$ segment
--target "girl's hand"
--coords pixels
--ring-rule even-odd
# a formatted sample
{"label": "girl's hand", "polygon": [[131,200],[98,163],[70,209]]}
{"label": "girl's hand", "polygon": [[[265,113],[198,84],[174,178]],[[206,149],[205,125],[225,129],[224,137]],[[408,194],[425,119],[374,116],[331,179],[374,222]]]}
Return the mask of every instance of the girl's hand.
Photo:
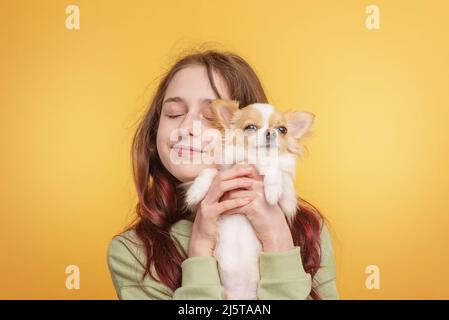
{"label": "girl's hand", "polygon": [[245,190],[250,188],[254,179],[247,177],[253,170],[251,166],[246,164],[238,164],[229,169],[219,172],[215,177],[206,196],[200,203],[195,218],[192,229],[188,252],[188,257],[197,256],[212,256],[216,245],[218,226],[218,219],[221,214],[232,209],[238,209],[250,202],[251,198],[239,197],[236,196],[231,199],[224,200],[220,200],[224,193],[236,189],[241,189]]}
{"label": "girl's hand", "polygon": [[252,170],[249,176],[252,178],[253,182],[251,187],[247,190],[232,190],[228,191],[223,195],[222,199],[228,201],[234,199],[239,199],[248,197],[253,200],[242,207],[227,210],[224,214],[244,213],[252,225],[256,233],[258,238],[262,242],[263,251],[267,252],[284,251],[289,250],[294,248],[293,238],[285,216],[282,210],[278,204],[272,206],[266,201],[264,193],[264,187],[263,176],[259,175],[256,168],[252,165]]}

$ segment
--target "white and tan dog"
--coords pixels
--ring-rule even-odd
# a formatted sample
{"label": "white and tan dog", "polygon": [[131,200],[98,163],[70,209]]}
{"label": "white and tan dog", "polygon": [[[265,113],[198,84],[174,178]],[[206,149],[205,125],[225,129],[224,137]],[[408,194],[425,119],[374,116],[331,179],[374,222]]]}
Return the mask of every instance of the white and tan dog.
{"label": "white and tan dog", "polygon": [[[303,156],[303,149],[299,141],[308,133],[315,117],[312,113],[301,111],[290,111],[283,114],[270,104],[255,103],[240,109],[238,101],[217,99],[212,101],[210,106],[213,114],[212,124],[221,131],[222,138],[216,150],[220,149],[222,163],[217,164],[217,168],[204,169],[193,182],[185,183],[186,193],[186,205],[190,208],[195,208],[206,195],[217,172],[242,162],[254,164],[260,175],[264,175],[264,192],[267,202],[272,205],[279,204],[290,223],[297,212],[297,197],[294,184],[296,164],[296,156]],[[218,262],[221,281],[226,291],[226,299],[257,299],[257,287],[259,279],[259,257],[262,247],[250,223],[242,213],[225,216],[220,216],[217,244],[215,250],[214,255]]]}

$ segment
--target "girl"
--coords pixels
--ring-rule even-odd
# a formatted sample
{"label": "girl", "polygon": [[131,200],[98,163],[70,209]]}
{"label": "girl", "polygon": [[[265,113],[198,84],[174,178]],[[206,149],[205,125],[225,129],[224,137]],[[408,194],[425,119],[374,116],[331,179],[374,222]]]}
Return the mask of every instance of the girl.
{"label": "girl", "polygon": [[[260,255],[260,279],[258,289],[258,299],[339,299],[336,284],[336,277],[331,239],[324,218],[316,208],[299,198],[299,212],[290,226],[278,204],[271,207],[265,200],[263,190],[263,178],[249,165],[236,165],[216,176],[208,192],[195,213],[184,209],[182,196],[178,187],[180,183],[193,180],[207,165],[202,163],[175,163],[170,159],[173,143],[170,134],[176,130],[191,139],[199,134],[193,123],[199,123],[203,128],[208,129],[208,102],[217,98],[238,100],[243,107],[256,102],[269,103],[256,73],[245,60],[233,53],[208,50],[187,55],[178,61],[162,79],[148,109],[135,134],[132,146],[132,159],[134,178],[139,200],[136,208],[137,220],[122,233],[113,238],[108,248],[108,264],[117,294],[120,299],[224,299],[224,289],[221,284],[216,260],[213,256],[217,234],[217,221],[221,214],[243,213],[248,217],[262,245],[263,250]],[[187,149],[178,150],[182,156],[203,151]],[[200,141],[203,148],[208,141]]]}

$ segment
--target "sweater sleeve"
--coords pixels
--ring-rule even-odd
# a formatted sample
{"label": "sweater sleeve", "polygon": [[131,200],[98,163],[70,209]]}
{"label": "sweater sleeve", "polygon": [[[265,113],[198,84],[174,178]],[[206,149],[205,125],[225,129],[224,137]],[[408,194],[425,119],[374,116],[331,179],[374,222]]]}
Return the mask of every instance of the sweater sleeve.
{"label": "sweater sleeve", "polygon": [[137,246],[120,236],[117,236],[112,239],[108,249],[108,265],[111,275],[114,287],[118,298],[122,300],[134,300],[157,299],[166,300],[171,298],[172,293],[170,289],[151,277],[147,276],[142,281],[142,276],[145,269],[143,262],[142,256],[139,252]]}
{"label": "sweater sleeve", "polygon": [[221,285],[216,260],[212,257],[192,257],[183,261],[182,266],[182,286],[173,291],[156,279],[147,275],[143,281],[141,278],[145,269],[145,260],[137,246],[120,236],[117,236],[112,239],[108,249],[108,265],[116,292],[119,299],[128,300],[155,299],[155,300],[184,299],[223,299],[224,289]]}
{"label": "sweater sleeve", "polygon": [[[112,239],[108,249],[108,264],[115,290],[119,299],[160,299],[164,300],[173,299],[184,299],[188,300],[199,299],[203,300],[210,299],[224,299],[224,289],[220,280],[217,262],[214,257],[189,257],[181,263],[182,275],[182,284],[174,292],[159,281],[147,275],[145,279],[141,279],[145,269],[145,260],[140,247],[119,236]],[[331,239],[327,228],[324,224],[321,235],[321,267],[315,275],[313,284],[310,275],[304,270],[300,254],[301,247],[296,247],[289,251],[268,253],[264,252],[260,253],[260,279],[258,287],[258,300],[277,299],[310,299],[309,295],[313,285],[318,292],[322,299],[339,299],[337,288],[332,245]]]}
{"label": "sweater sleeve", "polygon": [[340,298],[337,288],[336,281],[336,272],[334,258],[334,252],[331,238],[328,227],[325,223],[322,228],[321,237],[321,267],[315,275],[314,279],[316,283],[314,287],[317,291],[320,296],[322,300],[339,300]]}
{"label": "sweater sleeve", "polygon": [[215,258],[210,256],[206,256],[202,257],[192,257],[188,258],[181,263],[182,273],[182,285],[174,292],[173,299],[178,300],[195,300],[199,299],[204,300],[223,300],[225,291],[220,280],[217,262]]}
{"label": "sweater sleeve", "polygon": [[291,300],[300,300],[311,299],[310,293],[313,286],[322,299],[340,299],[336,287],[336,277],[333,259],[333,253],[331,240],[326,225],[323,225],[321,236],[321,267],[315,275],[314,279],[316,284],[312,284],[311,275],[305,272],[302,262],[301,255],[301,248],[297,246],[290,250],[279,252],[261,252],[259,261],[260,265],[260,279],[258,289],[258,300],[278,299]]}

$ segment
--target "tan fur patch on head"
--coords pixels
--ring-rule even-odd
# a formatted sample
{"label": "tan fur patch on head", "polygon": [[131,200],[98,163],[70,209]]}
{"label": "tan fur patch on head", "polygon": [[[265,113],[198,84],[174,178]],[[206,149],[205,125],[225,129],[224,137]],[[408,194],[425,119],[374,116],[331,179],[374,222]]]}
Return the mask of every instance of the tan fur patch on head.
{"label": "tan fur patch on head", "polygon": [[239,102],[234,100],[213,99],[210,103],[210,109],[213,115],[211,123],[211,126],[222,131],[229,127],[238,113],[240,112],[239,107]]}
{"label": "tan fur patch on head", "polygon": [[240,114],[233,128],[237,128],[243,130],[247,125],[252,124],[257,125],[255,126],[261,127],[263,124],[263,117],[260,113],[260,112],[250,105],[242,109]]}
{"label": "tan fur patch on head", "polygon": [[283,114],[282,114],[278,112],[275,112],[271,114],[269,118],[269,127],[272,128],[276,128],[280,126],[285,126],[286,128],[286,121],[284,118]]}

